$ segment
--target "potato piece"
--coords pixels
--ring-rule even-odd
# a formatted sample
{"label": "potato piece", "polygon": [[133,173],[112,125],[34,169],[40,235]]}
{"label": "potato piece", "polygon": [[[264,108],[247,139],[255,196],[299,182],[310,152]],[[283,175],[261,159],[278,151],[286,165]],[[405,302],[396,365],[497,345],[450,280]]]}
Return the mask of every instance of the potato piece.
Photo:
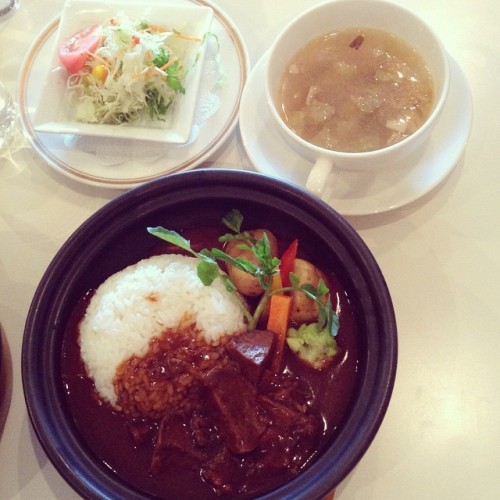
{"label": "potato piece", "polygon": [[[297,324],[315,322],[318,320],[318,307],[315,301],[305,296],[305,294],[301,292],[293,292],[293,298],[291,310],[291,320]],[[298,277],[300,284],[310,284],[317,287],[320,280],[324,277],[320,270],[308,261],[296,257],[294,265],[294,274]]]}
{"label": "potato piece", "polygon": [[[262,294],[263,290],[258,279],[237,268],[232,265],[227,265],[227,272],[230,278],[241,294],[248,296],[257,296]],[[234,240],[227,243],[224,249],[227,254],[234,258],[240,257],[258,265],[258,260],[252,252],[248,250],[242,250],[237,247],[244,242],[236,240]],[[248,231],[257,241],[260,240],[265,231],[269,241],[272,256],[278,256],[278,243],[276,238],[273,233],[266,229],[257,229]]]}

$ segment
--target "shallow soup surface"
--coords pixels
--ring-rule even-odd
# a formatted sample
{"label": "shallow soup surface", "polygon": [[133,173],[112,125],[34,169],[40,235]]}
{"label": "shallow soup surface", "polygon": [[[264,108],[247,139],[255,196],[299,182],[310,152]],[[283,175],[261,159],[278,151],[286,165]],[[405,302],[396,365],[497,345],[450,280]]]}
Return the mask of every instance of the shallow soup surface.
{"label": "shallow soup surface", "polygon": [[370,28],[348,28],[322,35],[312,40],[296,53],[287,65],[280,87],[278,107],[286,124],[297,134],[307,141],[330,150],[349,152],[361,152],[381,149],[401,141],[416,131],[430,115],[434,101],[434,84],[429,69],[421,55],[402,38],[384,31]]}

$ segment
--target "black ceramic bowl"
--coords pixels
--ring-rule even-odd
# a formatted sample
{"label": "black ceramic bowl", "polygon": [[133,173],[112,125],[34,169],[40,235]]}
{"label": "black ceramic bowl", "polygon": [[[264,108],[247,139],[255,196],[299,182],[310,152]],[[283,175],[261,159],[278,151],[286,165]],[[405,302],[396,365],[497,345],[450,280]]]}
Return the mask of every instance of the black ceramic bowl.
{"label": "black ceramic bowl", "polygon": [[361,346],[358,381],[348,414],[334,440],[311,465],[294,480],[262,498],[320,499],[334,489],[356,465],[368,448],[381,424],[389,402],[395,378],[397,354],[397,336],[394,312],[389,292],[380,270],[370,251],[356,232],[339,214],[313,196],[289,184],[250,172],[206,169],[173,175],[139,187],[116,198],[94,214],[68,239],[49,266],[35,294],[27,319],[23,342],[22,369],[24,392],[31,421],[43,448],[58,471],[77,492],[86,498],[150,498],[129,485],[97,460],[84,443],[74,425],[66,403],[61,377],[61,344],[71,313],[85,292],[99,285],[111,274],[142,258],[151,247],[151,236],[144,230],[148,226],[162,225],[169,228],[199,227],[218,220],[230,209],[239,208],[251,228],[252,220],[261,227],[277,228],[292,227],[307,252],[333,269],[347,288],[355,311]]}
{"label": "black ceramic bowl", "polygon": [[9,345],[1,325],[0,326],[0,439],[2,436],[11,401],[12,391],[12,363]]}

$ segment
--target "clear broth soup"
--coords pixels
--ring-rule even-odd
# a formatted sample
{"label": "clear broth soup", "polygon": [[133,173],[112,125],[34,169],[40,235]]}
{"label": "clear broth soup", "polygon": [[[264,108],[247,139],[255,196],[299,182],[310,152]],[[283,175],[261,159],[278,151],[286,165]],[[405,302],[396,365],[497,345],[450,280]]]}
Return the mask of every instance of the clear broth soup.
{"label": "clear broth soup", "polygon": [[297,134],[310,143],[332,150],[347,152],[361,152],[377,150],[399,142],[413,133],[425,122],[431,112],[434,101],[434,85],[430,71],[423,58],[412,46],[398,36],[373,28],[347,28],[317,37],[300,49],[288,64],[282,80],[278,107],[286,124]]}

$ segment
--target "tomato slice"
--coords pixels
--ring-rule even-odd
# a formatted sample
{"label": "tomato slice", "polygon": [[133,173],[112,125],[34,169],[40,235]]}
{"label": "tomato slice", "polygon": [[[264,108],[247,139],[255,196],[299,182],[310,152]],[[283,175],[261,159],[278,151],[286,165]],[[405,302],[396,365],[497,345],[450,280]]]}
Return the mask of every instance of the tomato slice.
{"label": "tomato slice", "polygon": [[100,32],[98,24],[95,24],[84,28],[63,42],[59,49],[59,58],[69,73],[74,74],[79,72],[84,66],[89,57],[89,52],[95,51],[100,42]]}

